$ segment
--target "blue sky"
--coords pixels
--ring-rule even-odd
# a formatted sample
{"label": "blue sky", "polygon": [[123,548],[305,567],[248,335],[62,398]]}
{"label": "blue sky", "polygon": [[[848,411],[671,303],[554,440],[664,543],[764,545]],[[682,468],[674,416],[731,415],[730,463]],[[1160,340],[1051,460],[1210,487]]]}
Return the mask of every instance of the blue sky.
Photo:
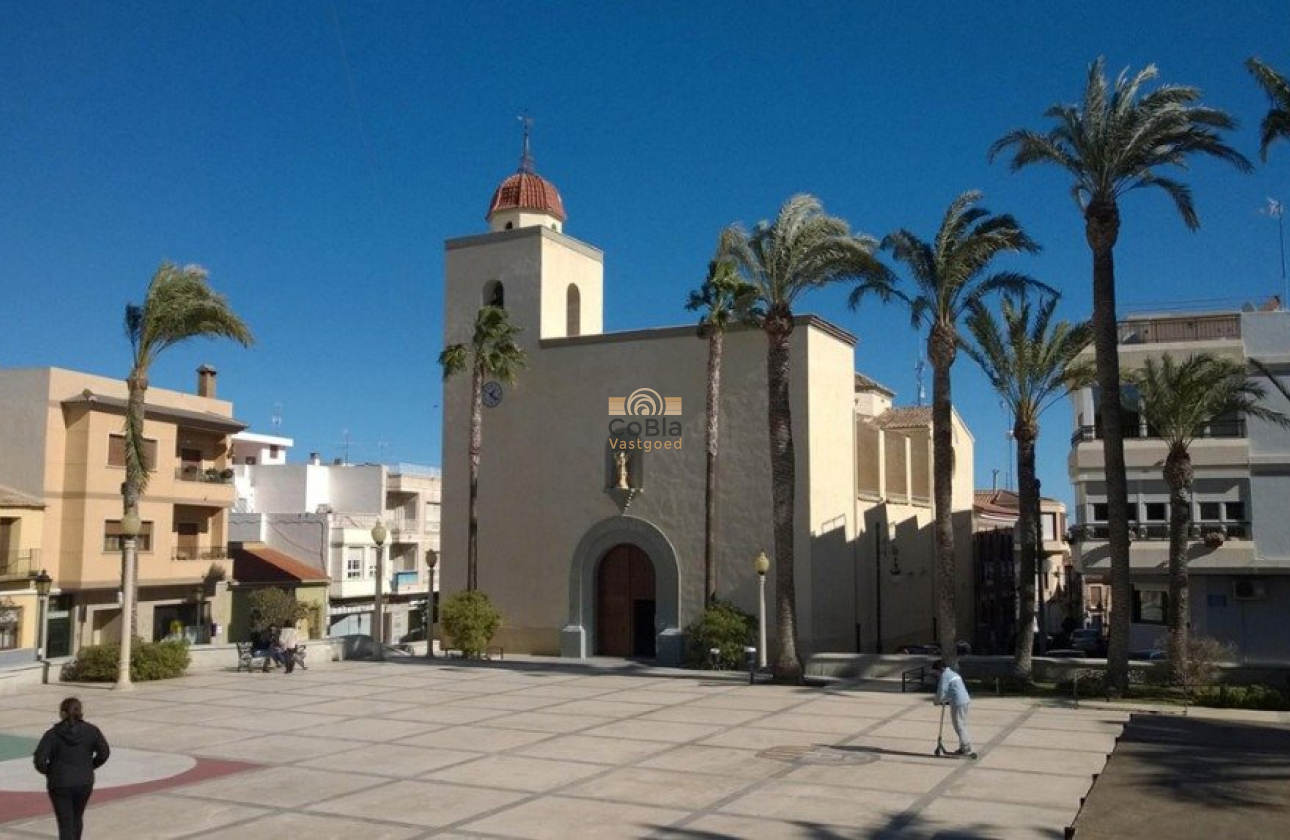
{"label": "blue sky", "polygon": [[[59,366],[122,377],[130,364],[121,315],[163,259],[201,263],[257,335],[254,349],[203,341],[168,352],[152,371],[155,386],[191,391],[199,363],[220,369],[220,393],[254,429],[294,436],[297,456],[339,457],[348,438],[350,460],[438,463],[443,240],[486,230],[483,216],[493,188],[517,166],[520,111],[533,115],[536,169],[560,187],[569,216],[565,231],[606,251],[607,330],[686,323],[685,293],[700,281],[721,227],[766,218],[793,192],[811,192],[860,231],[880,235],[902,226],[929,238],[951,198],[967,188],[982,189],[989,209],[1013,213],[1045,250],[1007,263],[1063,290],[1066,318],[1089,315],[1090,261],[1081,222],[1060,172],[1036,169],[1014,174],[984,158],[988,144],[1014,127],[1042,128],[1046,106],[1078,97],[1088,62],[1104,53],[1112,70],[1155,62],[1165,81],[1195,85],[1242,122],[1231,141],[1253,160],[1266,101],[1241,63],[1252,54],[1290,71],[1290,9],[1283,3],[536,3],[18,3],[0,0],[0,285],[4,300],[0,366]],[[1249,176],[1204,160],[1184,175],[1195,191],[1203,228],[1190,234],[1163,195],[1137,192],[1125,199],[1117,263],[1121,310],[1261,302],[1281,287],[1276,223],[1258,212],[1268,196],[1290,199],[1290,144]],[[851,313],[838,287],[809,297],[801,305],[858,334],[857,366],[912,401],[920,341],[902,313],[873,304]],[[977,486],[1009,467],[1006,417],[969,359],[955,366],[956,401],[977,439]],[[1045,416],[1039,456],[1045,493],[1070,498],[1065,465],[1071,413],[1064,402]]]}

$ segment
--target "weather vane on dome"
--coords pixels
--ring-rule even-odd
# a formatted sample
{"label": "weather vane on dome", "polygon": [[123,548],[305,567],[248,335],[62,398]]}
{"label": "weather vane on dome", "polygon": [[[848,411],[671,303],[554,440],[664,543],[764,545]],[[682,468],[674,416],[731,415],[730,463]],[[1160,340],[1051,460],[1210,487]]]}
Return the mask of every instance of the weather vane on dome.
{"label": "weather vane on dome", "polygon": [[530,173],[534,172],[533,158],[530,149],[530,132],[533,121],[533,119],[525,112],[518,116],[523,128],[523,140],[520,167],[520,172]]}

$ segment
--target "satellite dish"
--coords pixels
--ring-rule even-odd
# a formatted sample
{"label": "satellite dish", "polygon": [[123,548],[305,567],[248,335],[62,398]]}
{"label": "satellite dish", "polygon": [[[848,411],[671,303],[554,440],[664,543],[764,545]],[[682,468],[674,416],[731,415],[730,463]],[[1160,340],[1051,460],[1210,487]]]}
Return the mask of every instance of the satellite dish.
{"label": "satellite dish", "polygon": [[1251,303],[1247,302],[1241,306],[1241,312],[1252,312],[1256,311],[1256,307]]}

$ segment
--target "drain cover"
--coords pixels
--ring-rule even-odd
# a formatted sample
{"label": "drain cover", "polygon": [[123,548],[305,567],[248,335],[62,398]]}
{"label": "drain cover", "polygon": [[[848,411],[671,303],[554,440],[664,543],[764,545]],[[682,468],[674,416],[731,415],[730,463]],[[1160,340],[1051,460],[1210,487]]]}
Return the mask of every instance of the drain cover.
{"label": "drain cover", "polygon": [[790,763],[809,765],[860,765],[874,762],[880,758],[879,754],[858,748],[838,748],[826,746],[812,745],[808,746],[783,746],[775,747],[759,752],[758,757]]}

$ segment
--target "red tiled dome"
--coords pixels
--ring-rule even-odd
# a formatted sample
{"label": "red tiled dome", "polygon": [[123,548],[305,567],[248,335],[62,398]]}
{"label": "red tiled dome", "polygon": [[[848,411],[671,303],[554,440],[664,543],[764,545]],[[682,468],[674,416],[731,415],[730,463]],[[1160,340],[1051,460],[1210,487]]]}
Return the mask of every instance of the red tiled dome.
{"label": "red tiled dome", "polygon": [[486,219],[491,219],[495,212],[516,209],[531,210],[550,214],[562,223],[566,217],[561,197],[555,186],[535,173],[522,170],[507,177],[494,192]]}

